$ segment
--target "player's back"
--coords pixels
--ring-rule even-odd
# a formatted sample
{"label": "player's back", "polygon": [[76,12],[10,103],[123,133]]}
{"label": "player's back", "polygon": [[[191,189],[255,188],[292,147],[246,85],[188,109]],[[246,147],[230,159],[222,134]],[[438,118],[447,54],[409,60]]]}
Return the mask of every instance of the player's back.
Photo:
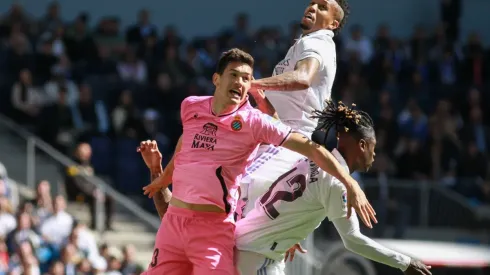
{"label": "player's back", "polygon": [[287,125],[305,134],[310,135],[314,130],[317,124],[316,120],[310,118],[312,109],[322,110],[324,101],[330,99],[331,95],[331,91],[336,73],[336,53],[335,44],[333,40],[333,32],[329,30],[320,30],[301,37],[295,43],[289,50],[284,59],[277,64],[272,75],[279,75],[288,72],[294,71],[295,67],[298,62],[307,58],[314,58],[320,61],[320,66],[310,88],[300,91],[289,92],[273,91],[266,91],[267,98],[269,99],[275,108],[281,120]]}
{"label": "player's back", "polygon": [[309,234],[315,230],[328,214],[326,204],[330,196],[332,177],[323,171],[315,164],[307,159],[301,159],[293,169],[283,175],[271,186],[269,190],[256,201],[254,209],[248,213],[245,218],[237,222],[236,235],[236,245],[239,250],[256,252],[272,259],[279,260],[284,252],[294,244],[304,239]]}

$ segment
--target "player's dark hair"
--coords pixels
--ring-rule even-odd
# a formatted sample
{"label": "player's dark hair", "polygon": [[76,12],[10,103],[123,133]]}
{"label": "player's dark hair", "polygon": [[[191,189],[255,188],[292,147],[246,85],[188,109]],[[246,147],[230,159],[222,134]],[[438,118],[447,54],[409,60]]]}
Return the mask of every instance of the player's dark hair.
{"label": "player's dark hair", "polygon": [[348,17],[350,13],[350,9],[349,7],[348,0],[336,0],[336,1],[342,10],[343,10],[344,16],[342,20],[340,20],[339,25],[334,31],[335,36],[336,35],[340,33],[342,29],[345,25],[347,21]]}
{"label": "player's dark hair", "polygon": [[[323,111],[315,110],[312,117],[319,119],[316,130],[326,131],[327,135],[331,128],[335,128],[337,134],[344,133],[348,133],[358,140],[361,139],[371,139],[375,138],[374,124],[372,118],[365,112],[361,110],[355,110],[350,108],[340,101],[337,105],[331,100],[326,101],[326,107]],[[357,105],[352,104],[352,108]]]}
{"label": "player's dark hair", "polygon": [[216,72],[217,74],[222,75],[224,71],[228,65],[229,64],[233,62],[245,63],[246,64],[253,68],[254,64],[254,58],[249,54],[248,53],[237,48],[233,48],[223,53],[220,58],[217,65]]}

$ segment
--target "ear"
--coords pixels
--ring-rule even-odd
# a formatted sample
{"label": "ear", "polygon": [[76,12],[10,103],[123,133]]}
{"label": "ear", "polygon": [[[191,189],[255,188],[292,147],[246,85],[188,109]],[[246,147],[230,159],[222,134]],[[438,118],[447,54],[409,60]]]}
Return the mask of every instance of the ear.
{"label": "ear", "polygon": [[367,149],[368,151],[368,146],[367,142],[363,139],[360,139],[359,142],[359,147],[361,151],[362,152],[364,153]]}
{"label": "ear", "polygon": [[330,29],[333,30],[337,29],[338,28],[340,24],[338,20],[334,20],[330,25]]}
{"label": "ear", "polygon": [[220,80],[220,75],[218,73],[214,73],[213,76],[212,80],[214,85],[215,85],[215,87],[219,86]]}

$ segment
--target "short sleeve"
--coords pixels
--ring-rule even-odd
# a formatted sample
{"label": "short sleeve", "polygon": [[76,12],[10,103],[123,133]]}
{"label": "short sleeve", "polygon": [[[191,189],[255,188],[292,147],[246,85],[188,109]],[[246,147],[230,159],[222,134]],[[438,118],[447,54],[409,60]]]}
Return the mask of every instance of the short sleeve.
{"label": "short sleeve", "polygon": [[[328,198],[324,198],[322,201],[327,212],[327,216],[330,221],[340,218],[347,217],[347,193],[346,189],[342,183],[335,178],[331,177],[328,179],[332,180],[332,184],[330,186],[330,192],[321,192],[329,194]],[[328,186],[328,184],[325,185]]]}
{"label": "short sleeve", "polygon": [[191,96],[184,99],[181,104],[180,114],[181,116],[181,121],[183,122],[189,119],[189,114],[191,113],[189,109],[189,105],[194,102],[198,100],[198,97],[194,96]]}
{"label": "short sleeve", "polygon": [[323,68],[325,64],[329,58],[334,58],[335,53],[335,47],[331,47],[330,43],[333,43],[333,41],[329,41],[320,36],[315,36],[311,37],[307,37],[299,42],[297,46],[298,58],[297,57],[298,62],[307,58],[314,58],[318,60],[320,64],[320,68]]}
{"label": "short sleeve", "polygon": [[268,115],[261,113],[257,111],[252,114],[253,116],[252,123],[251,127],[255,138],[258,142],[272,144],[278,146],[282,145],[292,131],[290,127],[284,124],[280,121]]}

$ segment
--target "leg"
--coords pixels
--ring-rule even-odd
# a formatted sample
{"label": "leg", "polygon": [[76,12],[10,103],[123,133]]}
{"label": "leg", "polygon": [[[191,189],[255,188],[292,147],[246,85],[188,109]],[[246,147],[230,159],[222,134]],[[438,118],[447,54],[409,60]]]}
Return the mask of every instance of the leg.
{"label": "leg", "polygon": [[150,275],[159,275],[163,274],[176,275],[187,275],[192,274],[192,265],[185,255],[184,244],[182,238],[182,234],[185,230],[184,223],[184,219],[181,217],[169,214],[164,217],[157,233],[154,251],[151,262],[145,274]]}
{"label": "leg", "polygon": [[106,229],[111,230],[112,228],[112,219],[114,211],[114,202],[111,196],[106,195],[105,200],[105,221]]}
{"label": "leg", "polygon": [[264,274],[271,275],[285,275],[285,262],[283,261],[279,261],[281,262],[273,262],[264,268],[266,270]]}
{"label": "leg", "polygon": [[235,225],[231,223],[226,223],[221,220],[204,220],[196,217],[193,222],[186,225],[189,232],[188,239],[187,254],[193,265],[193,275],[206,275],[210,274],[223,275],[235,275],[234,256],[234,229]]}
{"label": "leg", "polygon": [[272,273],[266,272],[273,269],[267,270],[268,264],[273,262],[273,260],[269,259],[262,255],[254,252],[247,251],[243,251],[237,250],[237,262],[236,266],[238,271],[238,275],[246,275],[269,274],[275,274],[277,273]]}

